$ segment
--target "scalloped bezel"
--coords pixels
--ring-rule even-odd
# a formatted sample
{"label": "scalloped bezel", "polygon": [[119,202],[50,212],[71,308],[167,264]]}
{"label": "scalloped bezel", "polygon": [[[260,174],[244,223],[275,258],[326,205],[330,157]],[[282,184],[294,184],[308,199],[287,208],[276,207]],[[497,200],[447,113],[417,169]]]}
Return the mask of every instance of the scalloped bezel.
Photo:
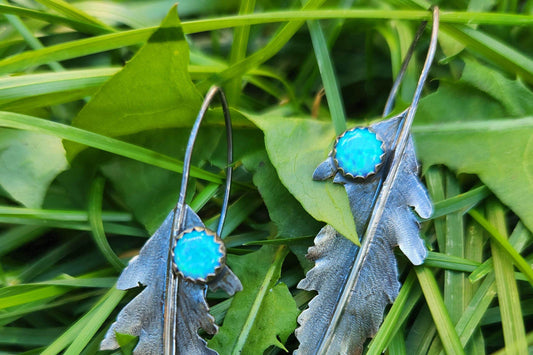
{"label": "scalloped bezel", "polygon": [[[226,249],[224,244],[222,240],[215,232],[203,227],[193,227],[187,229],[180,233],[174,241],[171,251],[171,255],[172,269],[175,275],[179,275],[186,280],[199,284],[204,284],[208,282],[216,276],[222,269],[225,265],[226,257]],[[206,278],[194,278],[185,275],[178,269],[174,260],[174,251],[177,244],[180,239],[186,234],[193,231],[204,232],[208,235],[212,236],[217,244],[219,244],[219,250],[223,255],[218,259],[219,265],[215,269],[213,273],[209,273]]]}
{"label": "scalloped bezel", "polygon": [[[384,163],[383,159],[386,154],[386,146],[384,141],[377,132],[370,127],[358,126],[352,128],[345,131],[336,138],[332,151],[330,154],[333,160],[336,170],[342,174],[345,177],[352,179],[366,179],[376,174],[380,169]],[[358,129],[365,129],[375,134],[377,140],[381,142],[381,148],[383,152],[380,156],[380,162],[374,166],[374,170],[365,175],[354,175],[346,171],[340,166],[339,162],[336,157],[336,148],[339,141],[348,132],[354,131]]]}

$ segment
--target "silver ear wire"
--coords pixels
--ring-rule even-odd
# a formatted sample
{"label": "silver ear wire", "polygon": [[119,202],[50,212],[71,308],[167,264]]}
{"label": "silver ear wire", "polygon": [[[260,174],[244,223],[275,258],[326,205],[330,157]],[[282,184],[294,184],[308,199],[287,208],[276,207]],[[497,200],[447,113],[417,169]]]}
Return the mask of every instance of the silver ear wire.
{"label": "silver ear wire", "polygon": [[[209,90],[205,97],[199,112],[192,128],[188,142],[184,159],[183,172],[180,193],[177,205],[177,208],[185,204],[187,186],[190,173],[190,163],[195,142],[201,123],[210,104],[214,97],[218,92],[221,102],[225,120],[227,143],[227,155],[226,184],[225,193],[216,234],[221,235],[226,215],[231,186],[233,157],[233,149],[231,117],[225,95],[219,87],[213,86]],[[181,208],[177,217],[174,222],[174,230],[177,231],[181,229],[185,213],[185,209]]]}
{"label": "silver ear wire", "polygon": [[174,219],[168,252],[167,271],[164,314],[164,355],[176,355],[176,297],[178,294],[178,278],[174,271],[172,256],[176,238],[182,232],[186,210],[185,206],[186,194],[190,171],[190,167],[193,149],[200,126],[210,104],[218,92],[221,102],[225,120],[227,143],[227,155],[226,184],[222,207],[216,233],[219,237],[221,235],[228,207],[232,176],[233,152],[233,148],[231,118],[226,98],[223,92],[219,87],[213,86],[209,90],[205,97],[199,112],[194,123],[190,134],[185,153],[181,186],[179,197],[176,207],[177,214]]}
{"label": "silver ear wire", "polygon": [[[407,70],[408,65],[413,54],[415,48],[427,25],[427,21],[423,21],[420,25],[402,63],[401,69],[394,82],[385,105],[383,113],[383,117],[389,115],[393,108],[400,85]],[[436,49],[439,23],[439,9],[435,6],[433,9],[433,20],[430,44],[425,62],[419,80],[411,106],[416,106],[418,103],[422,87],[423,87],[433,60]]]}

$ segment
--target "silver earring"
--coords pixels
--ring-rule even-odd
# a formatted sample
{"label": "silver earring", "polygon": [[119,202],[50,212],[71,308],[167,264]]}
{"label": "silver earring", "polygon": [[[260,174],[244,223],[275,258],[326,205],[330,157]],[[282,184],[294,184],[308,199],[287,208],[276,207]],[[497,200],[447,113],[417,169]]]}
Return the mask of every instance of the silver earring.
{"label": "silver earring", "polygon": [[[438,9],[434,8],[431,41],[426,59],[411,105],[398,115],[370,126],[353,128],[338,136],[330,156],[314,171],[313,180],[324,180],[333,178],[333,182],[344,186],[348,196],[358,235],[362,238],[360,247],[340,235],[329,225],[323,228],[315,239],[315,245],[309,249],[309,257],[317,262],[298,285],[301,289],[318,291],[318,295],[309,303],[309,308],[298,317],[300,327],[295,331],[300,344],[297,354],[361,354],[365,340],[375,335],[381,323],[386,305],[393,302],[400,288],[396,261],[393,250],[397,245],[415,266],[422,263],[428,253],[419,234],[419,225],[411,207],[423,218],[429,218],[432,212],[432,205],[426,190],[418,178],[418,167],[410,130],[426,78],[436,50],[439,19]],[[422,23],[405,59],[400,72],[394,83],[384,111],[384,117],[391,112],[395,97],[416,43],[424,30],[426,23]]]}
{"label": "silver earring", "polygon": [[[110,328],[101,344],[101,350],[113,350],[119,347],[115,332],[139,336],[139,341],[133,354],[152,355],[167,355],[182,354],[193,355],[216,354],[197,333],[200,327],[209,334],[215,334],[218,329],[211,315],[205,297],[208,288],[212,290],[221,289],[231,295],[243,289],[241,283],[225,263],[226,257],[224,244],[220,238],[227,210],[232,178],[232,133],[230,113],[224,94],[218,87],[212,87],[207,94],[192,128],[185,154],[180,194],[176,207],[170,212],[161,226],[145,244],[138,255],[131,260],[118,279],[117,288],[125,290],[144,285],[144,290],[123,308]],[[227,142],[227,152],[226,187],[217,232],[208,230],[197,215],[185,202],[192,152],[200,125],[210,103],[218,92],[221,101],[225,119]]]}

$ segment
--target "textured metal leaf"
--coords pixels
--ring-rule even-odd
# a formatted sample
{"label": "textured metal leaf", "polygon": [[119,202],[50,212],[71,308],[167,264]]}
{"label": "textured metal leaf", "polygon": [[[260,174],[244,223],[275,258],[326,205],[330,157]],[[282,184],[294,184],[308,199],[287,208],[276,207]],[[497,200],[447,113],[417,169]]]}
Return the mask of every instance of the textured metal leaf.
{"label": "textured metal leaf", "polygon": [[[163,316],[167,269],[168,251],[172,230],[173,221],[177,210],[172,210],[160,227],[142,248],[138,256],[134,257],[123,271],[117,283],[117,288],[125,290],[141,286],[146,287],[139,294],[121,310],[116,320],[110,328],[101,344],[101,350],[113,350],[119,347],[115,336],[115,332],[139,336],[139,341],[134,351],[134,355],[163,355]],[[214,318],[209,314],[209,308],[205,300],[206,287],[213,289],[221,288],[231,295],[242,288],[240,282],[226,265],[217,277],[205,285],[197,284],[178,278],[177,316],[176,323],[176,348],[179,354],[217,354],[212,350],[208,349],[204,340],[199,337],[197,332],[200,327],[210,334],[217,333],[217,327],[214,322]],[[186,205],[186,214],[182,229],[204,226],[201,219]]]}
{"label": "textured metal leaf", "polygon": [[[399,291],[397,265],[393,250],[398,245],[413,264],[420,265],[428,253],[419,235],[419,226],[411,207],[423,218],[428,218],[432,212],[432,205],[425,188],[417,178],[418,168],[412,140],[409,138],[381,218],[368,246],[363,239],[361,250],[367,250],[366,255],[358,255],[361,249],[339,234],[329,225],[324,227],[315,238],[315,245],[309,249],[308,257],[315,261],[315,266],[297,286],[302,289],[318,291],[318,295],[309,303],[309,308],[302,313],[298,319],[300,326],[295,333],[301,344],[296,354],[361,354],[365,340],[375,335],[381,323],[386,305],[393,302]],[[368,180],[347,179],[337,172],[331,156],[315,170],[313,178],[318,181],[333,178],[335,183],[343,184],[347,193],[359,236],[364,236],[380,186],[385,179],[388,170],[384,169]],[[401,115],[371,126],[386,144],[385,160],[391,158],[399,124],[403,117]],[[352,269],[357,272],[352,290],[345,290]],[[347,295],[346,301],[341,305],[343,292]],[[338,321],[333,321],[334,313],[339,316]]]}

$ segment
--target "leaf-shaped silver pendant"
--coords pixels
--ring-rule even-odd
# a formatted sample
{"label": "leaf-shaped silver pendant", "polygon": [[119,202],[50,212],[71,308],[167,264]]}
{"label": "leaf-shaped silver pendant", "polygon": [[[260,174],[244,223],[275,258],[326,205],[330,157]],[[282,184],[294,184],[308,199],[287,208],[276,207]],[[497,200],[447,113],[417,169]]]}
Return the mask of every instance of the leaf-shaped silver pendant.
{"label": "leaf-shaped silver pendant", "polygon": [[[119,347],[115,336],[115,332],[139,336],[139,341],[133,354],[146,355],[163,355],[163,336],[165,293],[168,258],[168,249],[172,235],[178,235],[184,230],[196,227],[204,228],[202,221],[186,204],[186,210],[182,230],[172,232],[174,218],[179,213],[179,209],[175,209],[170,212],[161,226],[147,242],[143,247],[138,255],[131,260],[120,276],[117,285],[118,289],[126,290],[141,286],[146,287],[137,296],[120,311],[116,321],[110,328],[101,344],[101,350],[113,350]],[[227,266],[223,265],[217,275],[204,284],[192,282],[178,275],[177,279],[176,330],[176,350],[178,354],[217,354],[212,350],[208,349],[204,340],[198,336],[198,329],[202,328],[209,334],[217,333],[217,327],[214,322],[214,318],[209,314],[209,308],[205,300],[205,293],[208,286],[211,290],[222,289],[230,295],[242,289],[242,285],[238,279]]]}
{"label": "leaf-shaped silver pendant", "polygon": [[[116,321],[110,328],[101,344],[101,350],[113,350],[119,347],[116,337],[116,332],[140,337],[133,355],[213,355],[218,353],[207,347],[207,343],[197,334],[200,327],[209,334],[215,334],[218,329],[211,315],[205,297],[207,289],[215,290],[221,289],[230,295],[243,289],[241,282],[225,264],[226,257],[224,244],[220,238],[228,206],[231,186],[233,158],[231,119],[225,96],[219,88],[214,86],[207,93],[191,131],[184,158],[181,188],[177,206],[170,212],[161,226],[147,242],[141,250],[138,256],[133,258],[123,271],[117,283],[117,288],[125,290],[141,286],[146,287],[120,311]],[[212,99],[218,93],[221,100],[226,126],[227,150],[226,186],[220,216],[216,233],[207,229],[191,208],[185,204],[192,152],[199,127]]]}
{"label": "leaf-shaped silver pendant", "polygon": [[[422,264],[428,252],[419,236],[419,225],[411,207],[423,218],[428,218],[432,213],[432,205],[426,190],[418,178],[418,167],[410,130],[422,88],[434,55],[438,26],[438,9],[435,8],[431,46],[411,106],[399,115],[367,127],[358,127],[348,130],[338,137],[328,159],[318,166],[313,175],[313,180],[324,180],[332,178],[334,183],[342,184],[347,192],[358,235],[363,237],[360,248],[338,233],[329,224],[321,230],[315,239],[315,246],[309,248],[308,256],[316,264],[298,285],[301,289],[318,291],[318,295],[311,300],[308,308],[297,318],[300,326],[295,332],[301,346],[294,353],[303,355],[314,354],[361,354],[365,340],[375,335],[382,321],[385,306],[394,301],[400,289],[394,247],[398,246],[414,265]],[[409,59],[410,53],[404,62],[403,69],[395,83],[385,110],[385,116],[390,109],[399,82]],[[422,25],[416,37],[419,38],[424,28]]]}

